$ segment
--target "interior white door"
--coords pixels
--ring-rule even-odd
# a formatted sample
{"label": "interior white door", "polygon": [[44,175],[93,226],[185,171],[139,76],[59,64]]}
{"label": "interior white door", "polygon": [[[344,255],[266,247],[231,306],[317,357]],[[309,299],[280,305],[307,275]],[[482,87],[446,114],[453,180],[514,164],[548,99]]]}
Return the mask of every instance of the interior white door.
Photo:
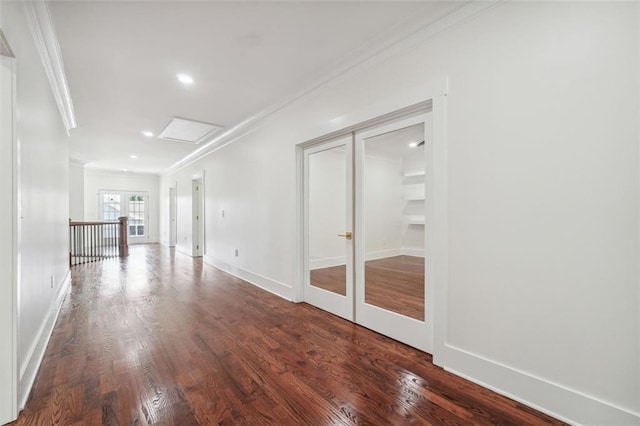
{"label": "interior white door", "polygon": [[427,322],[427,300],[431,295],[425,279],[426,273],[425,249],[428,232],[425,228],[425,215],[429,214],[431,204],[429,200],[430,194],[425,194],[425,180],[430,174],[426,170],[430,163],[431,149],[431,114],[423,114],[358,132],[355,136],[355,225],[355,321],[359,324],[417,348],[431,353],[433,325]]}
{"label": "interior white door", "polygon": [[170,230],[169,231],[169,247],[175,247],[177,242],[177,223],[176,219],[177,213],[177,203],[176,188],[169,188],[169,210],[170,214],[169,223]]}
{"label": "interior white door", "polygon": [[353,322],[354,318],[353,260],[354,250],[352,235],[353,229],[353,140],[351,136],[304,149],[304,301]]}
{"label": "interior white door", "polygon": [[193,215],[192,220],[193,227],[192,228],[192,252],[194,257],[201,257],[204,253],[204,228],[203,224],[204,220],[203,215],[203,195],[204,191],[202,178],[192,179],[192,211]]}

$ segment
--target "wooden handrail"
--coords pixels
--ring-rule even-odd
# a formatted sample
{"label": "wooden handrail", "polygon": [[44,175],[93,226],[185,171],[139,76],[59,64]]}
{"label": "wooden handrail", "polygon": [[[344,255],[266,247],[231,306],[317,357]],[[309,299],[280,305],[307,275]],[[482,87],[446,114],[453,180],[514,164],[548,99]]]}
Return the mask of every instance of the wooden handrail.
{"label": "wooden handrail", "polygon": [[69,260],[70,266],[82,263],[91,262],[111,257],[124,257],[128,256],[128,217],[121,217],[116,221],[111,221],[75,222],[69,220]]}

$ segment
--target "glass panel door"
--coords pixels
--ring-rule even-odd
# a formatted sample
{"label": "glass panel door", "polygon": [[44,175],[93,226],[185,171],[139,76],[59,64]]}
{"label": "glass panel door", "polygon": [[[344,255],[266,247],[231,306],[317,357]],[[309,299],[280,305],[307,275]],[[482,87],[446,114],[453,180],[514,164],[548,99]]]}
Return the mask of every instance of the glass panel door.
{"label": "glass panel door", "polygon": [[350,137],[304,149],[304,301],[422,350],[431,353],[432,329],[426,323],[428,288],[425,278],[425,250],[428,234],[425,230],[425,214],[430,214],[426,206],[425,185],[430,173],[427,169],[431,153],[431,114],[424,114],[388,123],[357,133]]}
{"label": "glass panel door", "polygon": [[356,134],[356,269],[356,322],[381,333],[428,352],[430,328],[426,326],[425,291],[425,165],[426,154],[429,141],[425,129],[426,115],[420,115]]}
{"label": "glass panel door", "polygon": [[305,198],[305,301],[349,320],[353,320],[353,286],[352,191],[352,138],[349,137],[304,150]]}
{"label": "glass panel door", "polygon": [[[99,192],[99,220],[104,221],[116,221],[123,216],[128,218],[128,235],[130,243],[140,242],[148,241],[148,221],[149,217],[148,206],[148,195],[146,192],[116,191],[103,190]],[[116,224],[113,228],[116,229]]]}
{"label": "glass panel door", "polygon": [[145,195],[137,193],[128,194],[128,217],[129,237],[143,237],[146,235],[145,230],[146,216],[145,199]]}
{"label": "glass panel door", "polygon": [[101,193],[101,210],[100,208],[101,214],[100,221],[116,221],[122,216],[121,195],[112,193]]}

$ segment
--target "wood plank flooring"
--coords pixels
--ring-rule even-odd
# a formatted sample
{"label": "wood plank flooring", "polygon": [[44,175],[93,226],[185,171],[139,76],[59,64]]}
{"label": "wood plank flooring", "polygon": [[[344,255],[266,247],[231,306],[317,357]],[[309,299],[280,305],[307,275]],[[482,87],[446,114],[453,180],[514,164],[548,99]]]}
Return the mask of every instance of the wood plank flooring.
{"label": "wood plank flooring", "polygon": [[156,245],[133,246],[128,260],[115,259],[74,267],[72,291],[64,303],[29,400],[15,425],[109,425],[128,424],[195,425],[199,424],[278,425],[366,424],[377,425],[428,424],[501,424],[561,424],[556,420],[448,373],[431,364],[431,356],[305,304],[293,304],[209,266]]}
{"label": "wood plank flooring", "polygon": [[[365,262],[365,302],[403,315],[423,321],[425,316],[424,269],[424,258],[403,255],[369,261]],[[311,285],[342,295],[346,295],[345,265],[317,269],[310,271],[310,279]]]}

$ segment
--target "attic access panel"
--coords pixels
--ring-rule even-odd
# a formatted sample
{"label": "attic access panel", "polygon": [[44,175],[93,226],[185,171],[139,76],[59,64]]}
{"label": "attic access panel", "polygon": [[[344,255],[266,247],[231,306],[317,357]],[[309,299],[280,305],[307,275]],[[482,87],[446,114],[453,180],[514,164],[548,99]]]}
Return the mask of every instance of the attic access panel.
{"label": "attic access panel", "polygon": [[198,144],[214,132],[222,128],[223,127],[214,124],[174,117],[170,123],[165,128],[158,137],[160,139],[194,144]]}

